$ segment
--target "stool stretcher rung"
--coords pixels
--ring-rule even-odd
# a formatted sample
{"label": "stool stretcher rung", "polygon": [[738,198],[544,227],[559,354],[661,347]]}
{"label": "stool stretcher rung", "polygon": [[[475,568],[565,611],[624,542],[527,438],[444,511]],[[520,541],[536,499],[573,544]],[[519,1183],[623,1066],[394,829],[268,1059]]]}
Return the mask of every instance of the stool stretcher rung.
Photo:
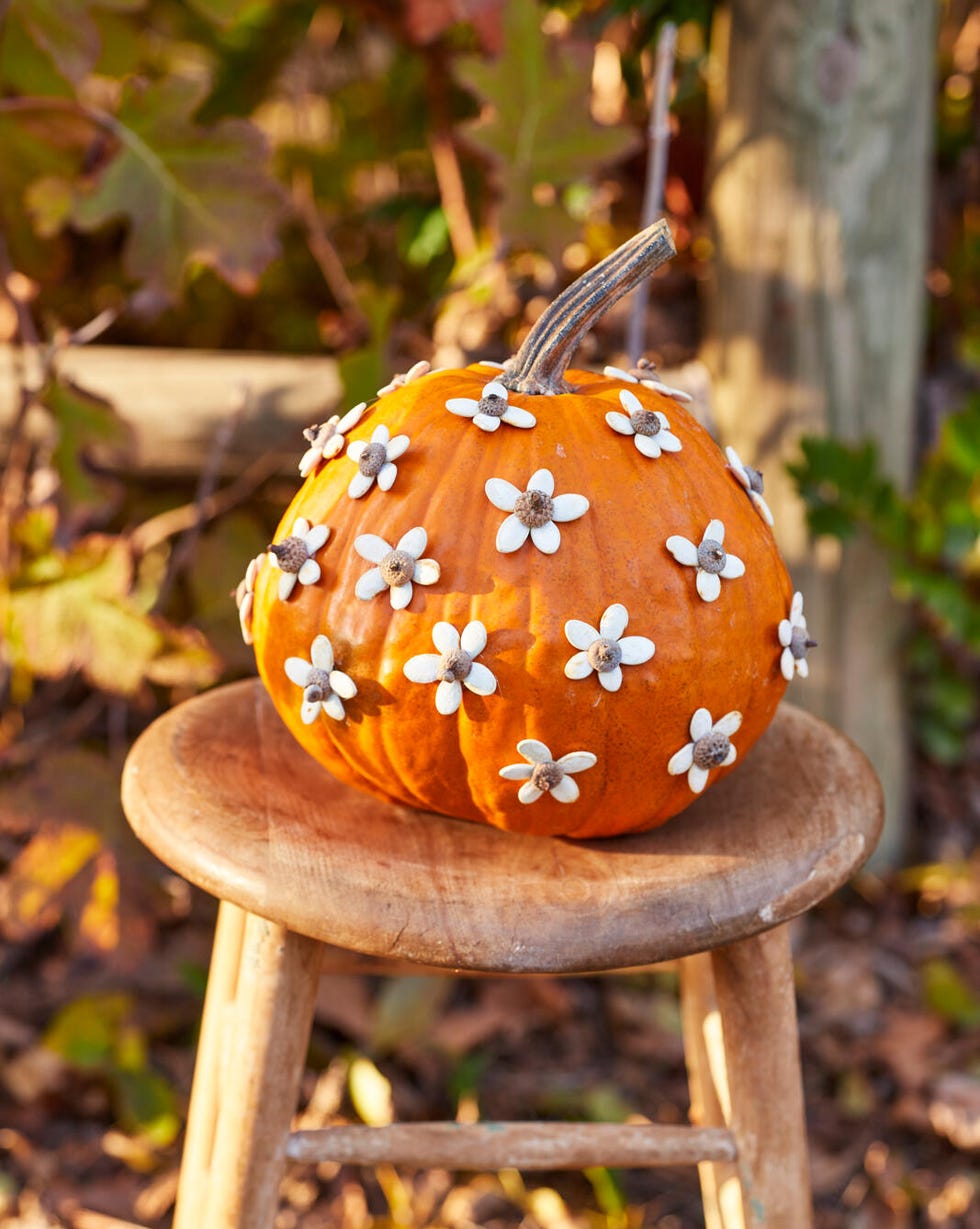
{"label": "stool stretcher rung", "polygon": [[560,1123],[514,1122],[469,1124],[444,1122],[395,1124],[384,1126],[341,1126],[292,1133],[285,1152],[291,1161],[307,1163],[332,1162],[360,1165],[395,1164],[409,1167],[487,1171],[513,1167],[524,1170],[582,1169],[594,1166],[637,1168],[695,1164],[702,1161],[733,1161],[736,1157],[735,1141],[728,1129],[644,1124]]}

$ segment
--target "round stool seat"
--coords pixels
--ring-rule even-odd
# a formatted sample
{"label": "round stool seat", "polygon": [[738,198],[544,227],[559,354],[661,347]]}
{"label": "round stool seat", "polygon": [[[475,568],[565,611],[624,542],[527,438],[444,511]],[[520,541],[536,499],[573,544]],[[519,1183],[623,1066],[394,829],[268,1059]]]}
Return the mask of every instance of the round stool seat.
{"label": "round stool seat", "polygon": [[135,743],[124,768],[123,805],[136,834],[164,863],[204,890],[301,934],[368,955],[488,972],[583,972],[643,965],[702,951],[758,933],[806,910],[842,884],[872,851],[882,820],[881,788],[863,754],[848,740],[814,717],[786,704],[741,766],[664,826],[647,833],[589,842],[520,835],[379,801],[336,781],[294,741],[257,680],[246,680],[194,697],[156,720]]}

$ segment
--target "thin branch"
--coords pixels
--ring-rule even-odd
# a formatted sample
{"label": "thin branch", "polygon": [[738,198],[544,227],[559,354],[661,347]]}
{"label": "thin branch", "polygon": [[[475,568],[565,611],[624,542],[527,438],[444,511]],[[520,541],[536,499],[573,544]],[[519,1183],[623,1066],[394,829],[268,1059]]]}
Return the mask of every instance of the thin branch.
{"label": "thin branch", "polygon": [[[641,228],[646,229],[662,212],[670,134],[669,116],[671,87],[673,78],[677,30],[673,22],[665,22],[658,37],[648,132],[648,149],[647,172],[642,210]],[[643,354],[647,311],[650,290],[649,281],[645,280],[636,288],[631,302],[627,334],[626,351],[631,363],[635,364]]]}
{"label": "thin branch", "polygon": [[238,391],[238,403],[214,434],[210,450],[200,475],[194,502],[195,516],[174,549],[167,572],[159,591],[155,605],[159,608],[165,605],[178,575],[191,561],[204,525],[207,519],[206,506],[214,496],[218,481],[222,462],[235,433],[243,418],[253,404],[252,389],[244,384]]}
{"label": "thin branch", "polygon": [[279,470],[279,458],[269,452],[259,458],[228,485],[202,501],[197,501],[164,511],[140,524],[129,535],[130,548],[138,555],[144,554],[170,538],[197,525],[201,527],[244,502],[268,479]]}
{"label": "thin branch", "polygon": [[478,250],[478,242],[467,204],[464,182],[455,144],[446,84],[450,79],[442,49],[438,47],[431,47],[425,53],[427,99],[430,116],[429,146],[451,245],[457,262],[471,257]]}
{"label": "thin branch", "polygon": [[355,290],[348,277],[342,261],[328,235],[315,200],[311,176],[308,170],[298,168],[293,172],[291,182],[291,196],[294,209],[305,230],[309,249],[331,294],[344,314],[352,321],[353,331],[364,340],[370,336],[371,326],[359,304]]}

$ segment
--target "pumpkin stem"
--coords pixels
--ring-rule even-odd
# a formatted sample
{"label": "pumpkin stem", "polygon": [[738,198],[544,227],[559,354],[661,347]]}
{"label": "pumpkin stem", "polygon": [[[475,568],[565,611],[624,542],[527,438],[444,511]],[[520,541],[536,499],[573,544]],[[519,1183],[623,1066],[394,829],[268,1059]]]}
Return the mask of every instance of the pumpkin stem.
{"label": "pumpkin stem", "polygon": [[555,394],[573,391],[564,378],[564,373],[581,339],[597,320],[620,299],[676,253],[667,221],[662,219],[630,239],[571,284],[547,307],[528,333],[518,353],[510,359],[498,381],[512,391],[527,394]]}

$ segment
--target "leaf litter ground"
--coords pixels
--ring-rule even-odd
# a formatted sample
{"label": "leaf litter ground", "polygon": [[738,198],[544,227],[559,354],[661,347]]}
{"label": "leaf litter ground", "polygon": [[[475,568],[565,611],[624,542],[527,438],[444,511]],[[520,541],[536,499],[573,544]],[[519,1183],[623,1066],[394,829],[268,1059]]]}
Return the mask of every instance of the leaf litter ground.
{"label": "leaf litter ground", "polygon": [[[98,859],[83,876],[67,873],[84,856],[75,833],[39,889],[36,924],[24,919],[24,898],[2,898],[5,938],[0,954],[0,1228],[7,1229],[166,1227],[171,1219],[182,1118],[192,1073],[194,1037],[213,925],[214,903],[141,858],[137,849],[116,841],[113,864],[100,868],[119,888],[124,925],[113,935],[99,929]],[[955,777],[923,763],[917,780],[923,835],[919,869],[861,881],[794,925],[803,1065],[818,1229],[980,1225],[980,860],[972,853],[980,823],[980,745],[974,741],[970,761]],[[673,971],[583,979],[504,979],[382,978],[352,966],[322,984],[297,1125],[468,1117],[621,1120],[636,1113],[667,1124],[685,1120],[687,1097]],[[363,1171],[324,1165],[292,1168],[283,1185],[279,1229],[424,1225],[687,1229],[701,1223],[696,1174],[688,1169],[579,1174],[466,1174]],[[23,808],[0,807],[0,840],[7,869],[24,846],[14,818]],[[74,765],[80,790],[97,788],[83,759]]]}

